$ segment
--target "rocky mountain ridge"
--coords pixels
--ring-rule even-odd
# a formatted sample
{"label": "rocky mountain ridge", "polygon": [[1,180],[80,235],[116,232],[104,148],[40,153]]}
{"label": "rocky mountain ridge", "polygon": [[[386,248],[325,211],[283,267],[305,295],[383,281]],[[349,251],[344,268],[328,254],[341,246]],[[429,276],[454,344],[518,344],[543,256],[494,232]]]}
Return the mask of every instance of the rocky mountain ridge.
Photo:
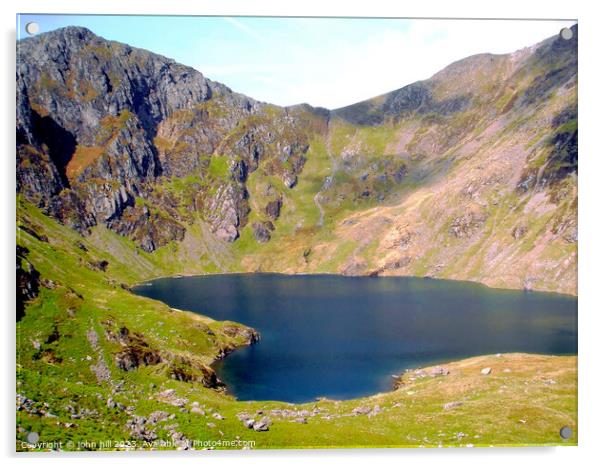
{"label": "rocky mountain ridge", "polygon": [[[201,184],[222,185],[213,193],[202,192],[203,205],[193,205],[194,210],[205,210],[217,236],[232,241],[238,236],[237,228],[245,223],[246,211],[244,180],[266,150],[262,144],[272,144],[276,137],[260,121],[271,108],[207,79],[199,72],[152,53],[102,39],[84,28],[66,28],[19,42],[17,122],[18,152],[17,190],[52,216],[84,233],[93,225],[103,223],[116,231],[134,237],[145,250],[150,251],[172,240],[182,239],[184,231],[177,215],[165,216],[135,204],[138,198],[170,206],[171,199],[153,191],[152,186],[161,177],[185,177],[200,169],[205,171]],[[293,134],[288,142],[283,136],[277,143],[281,156],[291,166],[281,167],[285,184],[293,185],[308,144]],[[293,117],[283,112],[277,122],[284,132],[292,126]],[[249,122],[236,136],[231,134],[241,121]],[[210,159],[228,150],[228,160]],[[158,228],[143,229],[151,218]],[[198,186],[199,191],[207,191],[207,186]]]}
{"label": "rocky mountain ridge", "polygon": [[[88,236],[101,226],[129,239],[145,254],[172,248],[192,258],[181,272],[203,272],[207,260],[219,270],[264,270],[294,272],[425,275],[481,281],[494,286],[576,292],[576,191],[577,145],[576,58],[577,27],[572,40],[553,38],[510,55],[478,55],[456,62],[430,78],[368,101],[332,111],[302,105],[284,108],[252,100],[204,77],[200,72],[158,55],[100,38],[84,28],[69,27],[18,42],[17,85],[17,192],[46,214]],[[218,245],[230,262],[216,259],[203,243]]]}

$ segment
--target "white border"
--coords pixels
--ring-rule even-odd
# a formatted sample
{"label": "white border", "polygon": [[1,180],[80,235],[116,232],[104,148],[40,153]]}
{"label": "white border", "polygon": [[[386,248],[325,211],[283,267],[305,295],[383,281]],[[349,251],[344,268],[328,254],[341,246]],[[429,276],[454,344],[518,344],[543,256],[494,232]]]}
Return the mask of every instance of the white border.
{"label": "white border", "polygon": [[[1,158],[2,194],[0,209],[2,248],[2,295],[5,301],[4,341],[1,354],[6,370],[2,389],[2,433],[0,439],[4,455],[10,463],[28,464],[36,460],[35,455],[15,456],[14,449],[15,414],[14,409],[15,354],[14,317],[14,194],[15,190],[14,159],[15,31],[16,13],[149,14],[332,16],[450,17],[459,18],[556,18],[579,19],[579,141],[580,157],[579,186],[580,194],[579,219],[579,447],[550,448],[425,450],[421,449],[386,450],[267,451],[237,452],[208,452],[192,455],[172,453],[110,454],[88,454],[85,458],[86,464],[102,464],[110,458],[121,462],[150,465],[173,460],[230,464],[245,461],[272,464],[305,464],[309,462],[343,464],[365,463],[373,458],[381,464],[397,464],[407,462],[459,464],[463,465],[544,463],[550,465],[588,464],[601,457],[596,447],[600,440],[602,416],[600,397],[602,368],[597,354],[602,307],[597,297],[601,256],[602,231],[598,204],[601,199],[602,173],[601,98],[602,75],[599,57],[602,41],[599,9],[595,0],[553,0],[533,2],[513,0],[496,1],[446,0],[397,1],[375,0],[366,1],[350,0],[342,1],[310,0],[291,2],[272,0],[246,0],[184,2],[157,0],[146,0],[142,2],[111,0],[89,0],[77,2],[66,0],[4,0],[1,5],[4,69],[9,71],[1,74],[3,108],[0,113],[4,150]],[[44,462],[83,461],[80,454],[38,458]]]}

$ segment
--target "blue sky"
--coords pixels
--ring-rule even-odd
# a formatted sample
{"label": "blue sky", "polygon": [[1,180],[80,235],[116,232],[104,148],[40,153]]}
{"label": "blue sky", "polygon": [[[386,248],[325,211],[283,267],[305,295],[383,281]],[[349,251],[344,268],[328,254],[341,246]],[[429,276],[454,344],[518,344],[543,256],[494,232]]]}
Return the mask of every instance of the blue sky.
{"label": "blue sky", "polygon": [[476,53],[506,53],[531,45],[557,33],[563,27],[572,25],[573,21],[484,21],[448,20],[218,17],[21,15],[17,20],[18,38],[26,37],[25,24],[34,20],[40,27],[40,33],[70,25],[85,26],[100,36],[150,50],[195,68],[208,77],[256,99],[282,105],[289,105],[304,102],[329,108],[337,108],[396,89],[415,81],[427,78],[451,62]]}

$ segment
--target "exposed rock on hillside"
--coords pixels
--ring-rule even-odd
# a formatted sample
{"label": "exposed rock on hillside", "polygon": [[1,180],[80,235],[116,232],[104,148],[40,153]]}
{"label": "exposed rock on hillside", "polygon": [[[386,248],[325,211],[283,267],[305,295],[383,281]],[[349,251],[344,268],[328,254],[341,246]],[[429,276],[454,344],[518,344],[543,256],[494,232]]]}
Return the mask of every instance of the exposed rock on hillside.
{"label": "exposed rock on hillside", "polygon": [[281,176],[285,185],[301,170],[308,145],[302,134],[297,134],[293,117],[283,110],[256,102],[204,77],[200,72],[149,52],[102,39],[85,28],[70,27],[19,41],[17,119],[18,165],[17,189],[35,204],[44,208],[48,214],[84,233],[97,223],[104,223],[119,233],[129,236],[149,252],[173,240],[182,240],[184,228],[160,214],[149,217],[147,212],[132,209],[138,199],[151,199],[158,209],[169,203],[155,188],[174,179],[197,175],[201,185],[187,218],[196,210],[210,222],[218,237],[232,242],[238,235],[238,229],[245,224],[247,214],[245,181],[248,173],[257,169],[261,159],[275,158],[269,168],[274,175]]}
{"label": "exposed rock on hillside", "polygon": [[16,315],[17,322],[23,317],[24,313],[25,304],[29,301],[33,299],[38,295],[40,284],[40,274],[28,260],[26,256],[30,252],[27,248],[17,245],[16,252],[16,300],[17,304]]}
{"label": "exposed rock on hillside", "polygon": [[[577,192],[578,139],[577,124],[577,26],[571,40],[556,37],[507,55],[480,54],[457,61],[428,79],[366,101],[331,111],[304,105],[283,108],[252,100],[204,77],[200,72],[155,54],[101,38],[82,28],[66,28],[19,41],[17,78],[17,190],[25,199],[62,223],[87,236],[100,224],[130,239],[145,253],[170,246],[184,273],[196,261],[219,270],[413,275],[475,280],[502,287],[576,292]],[[303,252],[312,250],[311,261]]]}

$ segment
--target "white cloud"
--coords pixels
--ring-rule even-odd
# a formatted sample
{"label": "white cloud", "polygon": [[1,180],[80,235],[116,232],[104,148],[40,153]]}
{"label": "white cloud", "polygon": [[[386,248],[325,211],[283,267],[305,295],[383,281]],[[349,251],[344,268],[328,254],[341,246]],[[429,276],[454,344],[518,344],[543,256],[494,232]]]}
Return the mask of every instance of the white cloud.
{"label": "white cloud", "polygon": [[284,94],[275,92],[274,96],[279,104],[291,104],[301,102],[332,108],[343,106],[390,91],[419,80],[428,78],[452,62],[477,53],[508,53],[536,43],[558,32],[561,28],[571,24],[566,22],[538,21],[497,21],[417,20],[412,22],[409,29],[405,31],[388,26],[380,34],[366,38],[337,54],[329,54],[327,43],[323,52],[324,56],[315,58],[315,63],[307,66],[318,68],[313,75],[301,76],[289,86],[296,91]]}
{"label": "white cloud", "polygon": [[263,40],[262,36],[252,28],[245,24],[241,21],[233,17],[224,17],[223,19],[230,24],[241,31],[247,34],[253,38],[257,40]]}
{"label": "white cloud", "polygon": [[316,42],[314,38],[324,36],[323,24],[314,19],[301,19],[287,23],[288,29],[279,29],[275,34],[273,28],[261,29],[266,24],[226,17],[225,21],[242,34],[234,41],[215,44],[221,56],[215,59],[207,59],[203,54],[197,61],[197,68],[210,78],[223,82],[238,92],[244,93],[256,99],[281,105],[291,105],[304,102],[329,108],[338,108],[394,90],[416,81],[428,78],[454,61],[479,53],[507,53],[530,46],[555,34],[563,27],[570,26],[572,22],[560,21],[440,20],[382,21],[382,29],[358,26],[358,34],[349,35],[349,28],[333,23],[324,40]]}

